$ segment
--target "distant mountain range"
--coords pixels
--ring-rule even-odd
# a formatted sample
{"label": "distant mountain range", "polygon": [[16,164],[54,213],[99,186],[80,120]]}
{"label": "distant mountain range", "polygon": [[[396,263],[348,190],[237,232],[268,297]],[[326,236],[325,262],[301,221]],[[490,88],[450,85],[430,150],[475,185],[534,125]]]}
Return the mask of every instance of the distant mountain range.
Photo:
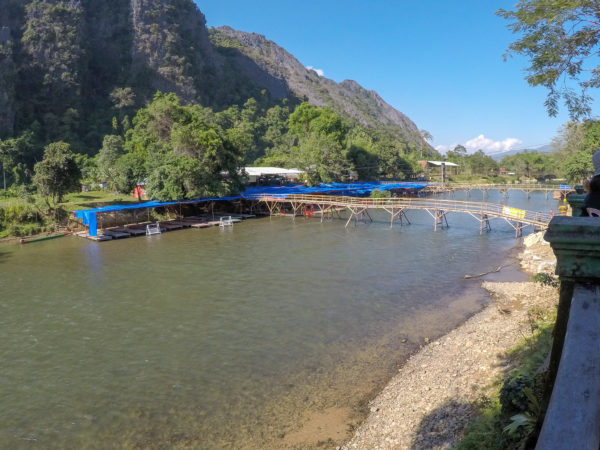
{"label": "distant mountain range", "polygon": [[495,160],[498,161],[502,160],[505,156],[511,156],[515,154],[534,151],[540,153],[550,153],[554,147],[549,144],[543,146],[535,148],[527,149],[519,149],[487,154]]}
{"label": "distant mountain range", "polygon": [[310,103],[319,107],[328,106],[338,113],[372,128],[389,127],[409,137],[411,141],[416,139],[419,132],[417,127],[407,116],[390,106],[374,91],[365,89],[353,80],[345,80],[339,83],[319,75],[313,70],[306,68],[292,55],[284,49],[261,35],[239,31],[223,25],[223,27],[209,29],[209,36],[223,54],[230,57],[236,67],[256,84],[267,89],[276,98],[291,96],[306,100]]}

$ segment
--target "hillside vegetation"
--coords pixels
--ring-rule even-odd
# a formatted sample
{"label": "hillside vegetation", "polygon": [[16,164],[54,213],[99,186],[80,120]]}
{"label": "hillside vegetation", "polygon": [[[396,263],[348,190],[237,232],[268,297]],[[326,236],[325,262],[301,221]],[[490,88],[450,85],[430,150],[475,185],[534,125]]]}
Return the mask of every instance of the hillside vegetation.
{"label": "hillside vegetation", "polygon": [[244,181],[239,171],[245,164],[274,165],[303,169],[308,183],[349,179],[404,178],[419,170],[417,159],[440,156],[428,143],[429,133],[420,131],[410,119],[384,102],[375,92],[366,90],[352,80],[336,83],[308,69],[282,48],[260,35],[240,32],[226,27],[207,30],[205,17],[191,0],[115,0],[100,3],[89,0],[5,0],[0,11],[0,158],[2,197],[26,199],[36,194],[36,217],[55,217],[63,197],[84,182],[127,193],[136,184],[144,181],[151,199],[174,200],[206,195],[223,195],[239,191]]}

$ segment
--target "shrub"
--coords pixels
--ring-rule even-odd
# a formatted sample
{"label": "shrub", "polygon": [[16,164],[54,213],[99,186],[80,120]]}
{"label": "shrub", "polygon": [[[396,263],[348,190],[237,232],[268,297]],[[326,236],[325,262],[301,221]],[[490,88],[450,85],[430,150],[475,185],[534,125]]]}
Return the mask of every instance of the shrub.
{"label": "shrub", "polygon": [[528,399],[524,389],[527,388],[531,389],[533,382],[532,378],[522,374],[506,379],[500,391],[500,401],[502,414],[507,415],[511,415],[523,412],[527,410],[528,403]]}

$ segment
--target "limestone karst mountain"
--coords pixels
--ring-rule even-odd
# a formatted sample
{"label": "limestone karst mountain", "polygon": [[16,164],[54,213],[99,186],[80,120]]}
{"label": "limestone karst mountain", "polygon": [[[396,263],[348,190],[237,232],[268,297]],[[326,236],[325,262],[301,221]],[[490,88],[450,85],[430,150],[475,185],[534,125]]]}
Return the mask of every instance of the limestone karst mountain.
{"label": "limestone karst mountain", "polygon": [[249,98],[267,95],[273,102],[287,97],[292,103],[306,100],[315,106],[328,106],[348,120],[401,137],[405,142],[423,142],[416,125],[409,118],[386,103],[376,92],[367,90],[351,79],[337,83],[306,68],[287,51],[261,35],[237,31],[227,27],[207,30],[205,17],[192,0],[114,0],[103,2],[88,0],[4,0],[5,7],[0,8],[0,139],[19,135],[31,129],[45,141],[64,140],[70,142],[77,150],[91,154],[98,149],[103,135],[110,131],[111,117],[130,117],[158,91],[175,92],[185,103],[194,103],[220,110],[235,104],[241,105]]}

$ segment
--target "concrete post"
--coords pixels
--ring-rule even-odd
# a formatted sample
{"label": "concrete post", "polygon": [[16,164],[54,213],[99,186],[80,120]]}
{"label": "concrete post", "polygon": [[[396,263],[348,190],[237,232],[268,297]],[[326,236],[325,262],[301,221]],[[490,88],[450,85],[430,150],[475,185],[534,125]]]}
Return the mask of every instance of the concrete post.
{"label": "concrete post", "polygon": [[[546,399],[551,395],[549,404],[536,448],[571,449],[598,449],[600,442],[600,349],[600,221],[597,217],[553,217],[545,236],[557,257],[556,273],[561,281],[561,291],[550,363]],[[568,197],[570,203],[575,194]]]}
{"label": "concrete post", "polygon": [[566,198],[572,210],[572,217],[580,217],[582,212],[583,205],[586,195],[587,194],[569,194]]}

